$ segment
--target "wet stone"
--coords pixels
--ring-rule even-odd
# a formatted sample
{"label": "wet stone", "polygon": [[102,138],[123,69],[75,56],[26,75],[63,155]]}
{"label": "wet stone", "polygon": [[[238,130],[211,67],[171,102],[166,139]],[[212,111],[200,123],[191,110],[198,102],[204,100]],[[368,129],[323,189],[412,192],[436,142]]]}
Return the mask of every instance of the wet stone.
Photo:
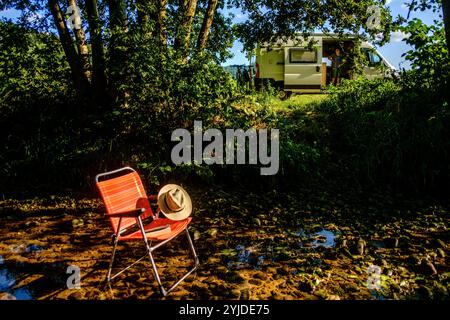
{"label": "wet stone", "polygon": [[431,261],[428,261],[426,260],[422,262],[421,266],[424,273],[433,275],[437,274],[437,271],[435,267]]}
{"label": "wet stone", "polygon": [[261,272],[257,272],[253,275],[253,279],[254,278],[262,280],[267,280],[268,276],[265,273]]}
{"label": "wet stone", "polygon": [[287,266],[285,265],[279,268],[278,269],[278,273],[281,275],[289,275],[290,273],[290,268]]}
{"label": "wet stone", "polygon": [[84,221],[81,219],[73,219],[72,222],[72,226],[74,229],[80,227],[84,225]]}
{"label": "wet stone", "polygon": [[68,297],[69,300],[79,300],[83,299],[83,295],[81,291],[78,290],[73,293],[71,293]]}
{"label": "wet stone", "polygon": [[210,237],[216,237],[218,230],[214,228],[213,228],[209,230],[208,233]]}
{"label": "wet stone", "polygon": [[428,286],[422,285],[418,288],[418,293],[423,297],[426,299],[433,299],[433,293],[431,289]]}
{"label": "wet stone", "polygon": [[226,277],[228,280],[229,281],[233,283],[243,283],[245,282],[245,278],[242,277],[239,273],[235,272],[231,272],[227,274]]}
{"label": "wet stone", "polygon": [[267,272],[271,274],[275,274],[277,273],[277,269],[274,267],[268,267],[267,270]]}
{"label": "wet stone", "polygon": [[384,241],[386,245],[386,247],[391,248],[397,248],[399,244],[399,239],[397,238],[386,238]]}
{"label": "wet stone", "polygon": [[442,248],[446,248],[446,244],[440,239],[437,239],[436,242],[438,247]]}
{"label": "wet stone", "polygon": [[226,267],[222,266],[218,266],[216,269],[216,274],[223,274],[228,272],[228,269]]}
{"label": "wet stone", "polygon": [[13,295],[9,293],[5,292],[0,292],[0,300],[17,300],[17,298]]}
{"label": "wet stone", "polygon": [[89,299],[100,299],[100,298],[102,294],[103,293],[99,290],[97,289],[93,289],[89,291],[86,296]]}
{"label": "wet stone", "polygon": [[313,284],[309,281],[301,281],[299,284],[298,288],[302,291],[305,292],[312,292],[314,288]]}
{"label": "wet stone", "polygon": [[357,254],[362,256],[363,254],[364,256],[365,250],[366,242],[362,239],[359,239],[357,243]]}
{"label": "wet stone", "polygon": [[271,297],[273,298],[271,299],[278,300],[284,300],[284,295],[282,295],[278,293],[274,292]]}
{"label": "wet stone", "polygon": [[262,281],[258,279],[250,279],[249,282],[250,284],[258,286],[262,284]]}
{"label": "wet stone", "polygon": [[239,299],[242,300],[249,300],[250,296],[250,293],[248,289],[243,290],[241,291]]}

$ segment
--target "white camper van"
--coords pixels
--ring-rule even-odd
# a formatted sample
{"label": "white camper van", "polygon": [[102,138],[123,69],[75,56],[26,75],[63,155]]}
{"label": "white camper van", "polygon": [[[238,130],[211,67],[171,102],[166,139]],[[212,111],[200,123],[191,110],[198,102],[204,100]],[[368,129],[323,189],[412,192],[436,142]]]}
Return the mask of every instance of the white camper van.
{"label": "white camper van", "polygon": [[[296,40],[280,41],[272,45],[264,44],[258,46],[256,53],[256,65],[255,86],[260,88],[269,84],[277,89],[280,98],[286,98],[292,93],[320,93],[325,87],[331,83],[331,61],[329,57],[334,53],[335,49],[339,47],[345,56],[347,52],[353,48],[355,38],[350,36],[345,39],[339,38],[335,35],[314,34],[310,38],[304,39],[300,37]],[[368,42],[362,42],[361,48],[367,59],[367,63],[364,67],[364,74],[369,79],[389,76],[395,68]],[[352,79],[350,68],[344,67],[342,73],[342,78]]]}

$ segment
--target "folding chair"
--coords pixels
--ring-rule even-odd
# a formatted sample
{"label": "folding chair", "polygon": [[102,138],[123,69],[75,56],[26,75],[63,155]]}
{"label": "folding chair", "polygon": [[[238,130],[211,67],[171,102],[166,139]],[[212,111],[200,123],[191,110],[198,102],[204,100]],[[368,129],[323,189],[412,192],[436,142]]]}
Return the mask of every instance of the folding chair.
{"label": "folding chair", "polygon": [[[192,218],[190,217],[180,221],[175,221],[164,218],[159,218],[159,207],[155,215],[152,210],[150,205],[150,201],[156,201],[158,196],[147,196],[140,178],[136,171],[128,166],[120,169],[100,174],[95,177],[95,181],[106,209],[106,214],[109,218],[110,223],[114,233],[112,237],[114,245],[106,279],[109,282],[113,279],[139,262],[148,256],[151,263],[154,275],[157,281],[163,296],[165,296],[183,281],[187,277],[196,270],[199,264],[199,260],[194,248],[193,243],[188,230],[188,226]],[[153,256],[153,252],[166,243],[174,239],[183,232],[185,233],[189,246],[194,258],[194,267],[190,270],[173,285],[170,289],[166,290],[161,282]],[[146,254],[122,270],[111,276],[117,246],[120,241],[138,241],[143,240],[147,252]],[[150,223],[144,224],[149,219]],[[157,243],[152,246],[155,241]]]}

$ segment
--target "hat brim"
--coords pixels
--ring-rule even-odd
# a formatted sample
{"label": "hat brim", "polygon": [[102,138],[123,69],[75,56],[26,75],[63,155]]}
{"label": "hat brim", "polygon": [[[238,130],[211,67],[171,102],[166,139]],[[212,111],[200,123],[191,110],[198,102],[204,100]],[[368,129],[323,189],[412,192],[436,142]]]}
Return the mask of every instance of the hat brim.
{"label": "hat brim", "polygon": [[[160,210],[164,215],[167,219],[178,221],[183,220],[187,218],[191,215],[192,211],[192,203],[191,199],[189,195],[181,186],[173,184],[169,184],[162,187],[158,194],[157,200]],[[183,194],[185,207],[182,210],[174,212],[167,207],[165,199],[165,195],[170,189],[178,188]]]}

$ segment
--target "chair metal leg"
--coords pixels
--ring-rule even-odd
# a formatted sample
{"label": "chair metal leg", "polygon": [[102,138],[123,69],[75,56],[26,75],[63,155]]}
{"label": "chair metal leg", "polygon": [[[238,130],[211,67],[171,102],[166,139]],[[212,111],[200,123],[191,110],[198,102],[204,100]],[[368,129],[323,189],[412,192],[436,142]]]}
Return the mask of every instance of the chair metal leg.
{"label": "chair metal leg", "polygon": [[187,228],[186,227],[185,231],[188,241],[190,249],[194,257],[194,267],[185,274],[173,285],[168,289],[166,290],[162,284],[152,253],[157,247],[150,247],[149,252],[150,262],[151,262],[154,274],[160,288],[160,290],[163,296],[166,296],[173,290],[185,279],[197,269],[199,265],[199,260],[197,255],[192,241]]}
{"label": "chair metal leg", "polygon": [[191,251],[194,257],[195,262],[195,266],[198,267],[199,263],[199,260],[194,247],[193,242],[191,238],[187,227],[185,230],[186,234],[189,244]]}
{"label": "chair metal leg", "polygon": [[111,279],[111,274],[114,261],[115,257],[116,250],[118,242],[118,238],[116,235],[114,242],[113,250],[109,265],[108,271],[106,279],[109,282]]}
{"label": "chair metal leg", "polygon": [[[185,232],[189,245],[190,250],[193,255],[194,259],[194,267],[181,277],[170,289],[166,290],[162,284],[152,252],[158,248],[162,245],[177,237],[179,234],[169,239],[163,241],[152,247],[151,246],[146,237],[144,237],[144,241],[149,259],[152,266],[153,273],[158,284],[161,292],[163,296],[166,296],[174,289],[185,279],[198,268],[199,264],[199,260],[197,255],[191,238],[188,230],[186,227]],[[112,269],[118,242],[118,238],[116,238],[114,244],[113,252],[109,266],[107,278],[108,283],[110,281],[140,261],[147,256],[146,254],[127,267],[123,269],[119,272],[111,276]]]}
{"label": "chair metal leg", "polygon": [[136,264],[142,260],[147,256],[145,255],[144,255],[140,258],[131,264],[124,268],[118,272],[111,276],[111,273],[113,268],[113,264],[115,260],[115,255],[118,243],[118,237],[116,237],[114,244],[113,251],[109,265],[106,281],[109,282],[116,277],[121,274],[125,271],[129,269]]}
{"label": "chair metal leg", "polygon": [[156,264],[154,260],[153,256],[150,249],[149,254],[151,265],[152,263],[152,267],[154,275],[160,288],[160,290],[163,296],[166,296],[168,293],[163,286],[160,279],[157,269]]}

